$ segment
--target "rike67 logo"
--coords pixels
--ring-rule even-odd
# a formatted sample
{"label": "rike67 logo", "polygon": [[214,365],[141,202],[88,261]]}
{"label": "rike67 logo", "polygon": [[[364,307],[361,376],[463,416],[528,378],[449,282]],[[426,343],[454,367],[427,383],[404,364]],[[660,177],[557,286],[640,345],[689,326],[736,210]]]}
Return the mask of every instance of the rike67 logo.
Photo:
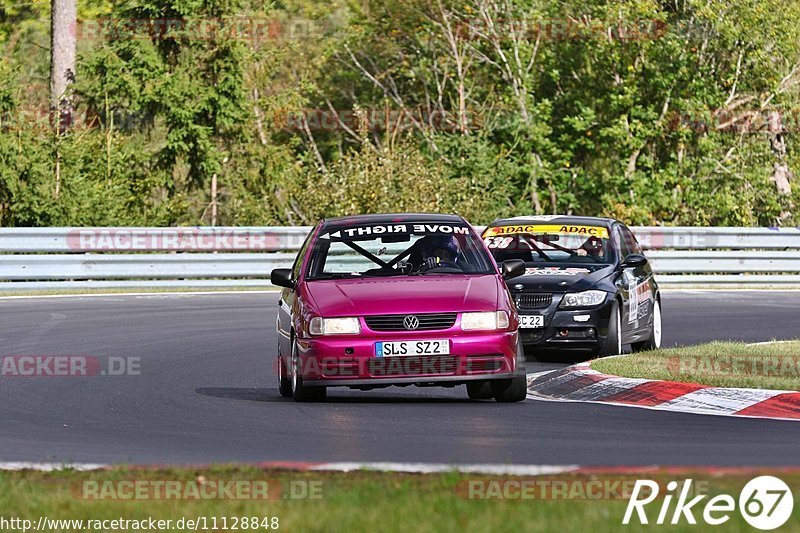
{"label": "rike67 logo", "polygon": [[[689,524],[697,524],[696,514],[708,525],[721,525],[729,520],[738,507],[738,511],[749,525],[760,530],[773,530],[785,524],[792,515],[794,500],[789,486],[781,480],[772,476],[761,476],[753,479],[745,485],[738,497],[738,503],[733,496],[726,494],[717,495],[703,502],[707,495],[699,495],[690,499],[692,492],[692,479],[685,480],[681,486],[677,481],[669,482],[656,518],[654,524],[678,524],[684,521]],[[659,497],[659,484],[651,480],[637,480],[628,503],[622,522],[626,525],[633,523],[648,524],[657,505],[651,507],[651,514],[649,518],[645,508]]]}

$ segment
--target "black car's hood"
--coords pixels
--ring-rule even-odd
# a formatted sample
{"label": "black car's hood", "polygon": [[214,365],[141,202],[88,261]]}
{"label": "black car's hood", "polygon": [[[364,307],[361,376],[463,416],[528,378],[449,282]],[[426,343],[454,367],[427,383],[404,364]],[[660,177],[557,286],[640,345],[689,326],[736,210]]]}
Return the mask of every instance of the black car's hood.
{"label": "black car's hood", "polygon": [[527,290],[542,290],[550,292],[574,292],[592,289],[614,291],[613,278],[615,271],[614,265],[592,265],[588,264],[577,266],[547,266],[527,267],[525,275],[508,280],[507,282],[512,291]]}

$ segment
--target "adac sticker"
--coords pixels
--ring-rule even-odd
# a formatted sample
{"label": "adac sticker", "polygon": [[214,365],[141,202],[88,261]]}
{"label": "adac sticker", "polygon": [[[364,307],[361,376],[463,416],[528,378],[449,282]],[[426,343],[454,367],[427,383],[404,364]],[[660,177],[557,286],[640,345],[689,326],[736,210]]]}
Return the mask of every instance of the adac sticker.
{"label": "adac sticker", "polygon": [[592,271],[584,268],[573,268],[545,267],[540,268],[527,268],[525,273],[526,275],[543,276],[575,276],[588,274]]}
{"label": "adac sticker", "polygon": [[483,237],[518,234],[555,234],[591,236],[608,239],[608,232],[607,228],[599,226],[567,225],[550,225],[531,224],[527,225],[513,225],[493,227],[487,228]]}

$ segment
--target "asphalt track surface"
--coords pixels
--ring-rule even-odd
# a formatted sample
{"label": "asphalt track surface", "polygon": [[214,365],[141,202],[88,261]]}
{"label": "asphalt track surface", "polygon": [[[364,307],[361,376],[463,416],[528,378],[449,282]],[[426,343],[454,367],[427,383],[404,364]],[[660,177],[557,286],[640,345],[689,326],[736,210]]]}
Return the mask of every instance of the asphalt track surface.
{"label": "asphalt track surface", "polygon": [[[102,360],[108,357],[140,358],[140,375],[79,377],[0,377],[0,461],[135,463],[181,463],[299,461],[379,461],[465,463],[620,465],[800,465],[800,423],[664,412],[607,405],[526,401],[515,405],[467,401],[464,388],[394,388],[365,392],[335,388],[325,404],[300,404],[278,397],[271,365],[275,342],[276,294],[219,294],[81,297],[32,299],[0,299],[1,355],[90,355]],[[664,293],[664,343],[687,345],[720,338],[755,342],[800,337],[800,292],[680,292]],[[529,364],[529,372],[557,368],[559,364]]]}

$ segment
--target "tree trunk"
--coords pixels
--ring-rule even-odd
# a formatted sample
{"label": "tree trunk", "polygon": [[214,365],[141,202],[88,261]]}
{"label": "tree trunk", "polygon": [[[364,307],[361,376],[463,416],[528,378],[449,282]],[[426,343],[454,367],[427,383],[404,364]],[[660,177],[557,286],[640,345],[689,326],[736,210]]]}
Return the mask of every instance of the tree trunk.
{"label": "tree trunk", "polygon": [[216,226],[217,224],[218,201],[217,198],[217,175],[215,172],[212,176],[211,187],[211,226]]}
{"label": "tree trunk", "polygon": [[[64,132],[72,124],[72,107],[68,92],[68,85],[75,80],[76,46],[77,0],[51,0],[51,61],[50,84],[50,105],[56,137]],[[60,153],[56,147],[55,186],[55,195],[59,196],[61,185],[61,176]]]}
{"label": "tree trunk", "polygon": [[75,78],[76,50],[76,33],[77,15],[76,0],[51,0],[51,64],[50,83],[51,105],[54,110],[62,111],[66,103],[68,112],[69,100],[67,92],[68,86]]}

